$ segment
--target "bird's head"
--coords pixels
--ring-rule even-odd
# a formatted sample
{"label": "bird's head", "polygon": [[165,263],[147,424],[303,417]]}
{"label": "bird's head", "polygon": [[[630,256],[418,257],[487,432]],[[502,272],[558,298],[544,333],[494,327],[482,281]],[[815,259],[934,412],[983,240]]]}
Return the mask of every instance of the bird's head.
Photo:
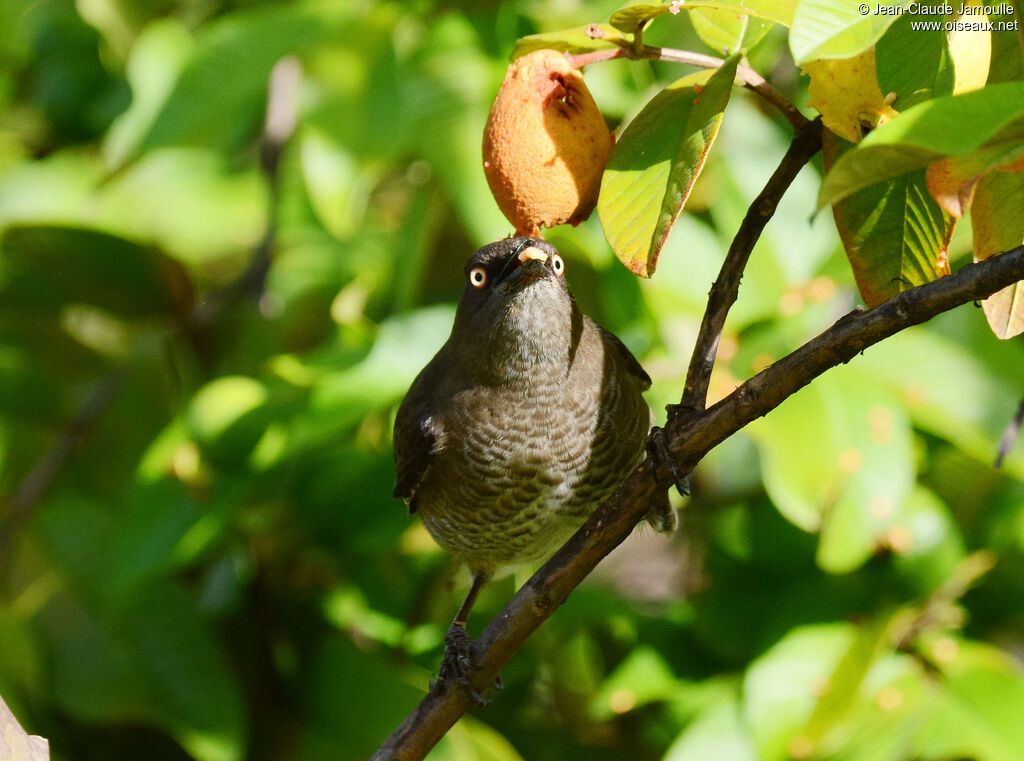
{"label": "bird's head", "polygon": [[466,361],[477,366],[487,366],[492,373],[505,374],[528,371],[539,364],[567,363],[574,337],[577,341],[581,318],[564,279],[565,263],[553,245],[539,238],[519,237],[499,241],[480,248],[470,257],[464,268],[465,288],[457,312],[451,340],[457,343]]}

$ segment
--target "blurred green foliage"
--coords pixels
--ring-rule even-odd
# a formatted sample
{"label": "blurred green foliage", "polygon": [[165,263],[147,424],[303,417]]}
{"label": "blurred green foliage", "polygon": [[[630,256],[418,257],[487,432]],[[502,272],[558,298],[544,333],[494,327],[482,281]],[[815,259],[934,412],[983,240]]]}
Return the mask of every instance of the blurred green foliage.
{"label": "blurred green foliage", "polygon": [[[0,693],[28,731],[49,737],[54,759],[365,759],[423,695],[460,593],[449,562],[391,493],[391,419],[407,385],[448,334],[463,261],[474,248],[511,232],[487,192],[478,154],[485,114],[518,37],[606,20],[617,3],[274,2],[241,0],[1,0],[0,10],[0,484]],[[897,336],[827,375],[712,453],[698,469],[679,535],[671,542],[640,532],[610,558],[513,660],[492,706],[459,723],[430,758],[439,761],[591,758],[745,761],[797,758],[1013,761],[1024,757],[1024,453],[1019,445],[997,472],[990,463],[1023,391],[1024,343],[997,341],[973,309],[964,308]],[[569,281],[583,309],[626,340],[653,376],[652,408],[677,401],[707,291],[738,222],[786,147],[788,128],[745,93],[736,92],[709,163],[663,253],[656,279],[641,283],[613,259],[596,220],[548,235],[566,256]],[[829,219],[812,217],[821,170],[801,174],[755,251],[727,330],[712,392],[718,395],[818,332],[856,303],[852,279]],[[298,128],[283,153],[276,184],[261,171],[259,143],[270,70],[289,53],[303,63]],[[672,64],[616,61],[594,66],[586,77],[610,124],[617,125],[681,70]],[[798,104],[807,98],[776,27],[751,52],[751,61]],[[706,51],[685,13],[660,19],[647,41]],[[509,579],[487,587],[469,625],[473,632],[512,594]],[[273,216],[272,259],[265,282],[245,275]],[[970,235],[956,236],[953,266],[963,261]]]}

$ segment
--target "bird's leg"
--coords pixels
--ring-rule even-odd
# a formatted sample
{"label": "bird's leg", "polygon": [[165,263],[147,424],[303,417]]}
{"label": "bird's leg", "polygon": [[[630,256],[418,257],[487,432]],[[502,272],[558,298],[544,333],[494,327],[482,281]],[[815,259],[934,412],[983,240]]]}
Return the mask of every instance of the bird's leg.
{"label": "bird's leg", "polygon": [[465,629],[469,614],[483,585],[487,582],[489,575],[474,571],[470,588],[445,636],[445,652],[436,682],[431,685],[431,689],[435,691],[449,681],[454,681],[463,686],[479,705],[486,705],[487,700],[470,685],[467,672],[478,671],[482,668],[473,660],[471,652],[472,640]]}
{"label": "bird's leg", "polygon": [[690,496],[690,481],[688,473],[684,474],[680,473],[667,446],[665,430],[655,425],[651,430],[647,440],[646,449],[651,456],[658,464],[665,463],[672,477],[677,490],[683,496]]}

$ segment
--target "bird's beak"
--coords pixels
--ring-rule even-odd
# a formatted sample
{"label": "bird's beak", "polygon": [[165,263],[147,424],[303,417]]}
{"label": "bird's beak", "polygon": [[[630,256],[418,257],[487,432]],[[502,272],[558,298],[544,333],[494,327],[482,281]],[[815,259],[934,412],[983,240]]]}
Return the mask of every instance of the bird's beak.
{"label": "bird's beak", "polygon": [[[508,260],[498,277],[496,282],[502,282],[519,277],[521,268],[534,260],[543,264],[549,257],[548,254],[538,247],[525,244],[518,254]],[[540,272],[534,272],[534,275],[529,279],[534,279]],[[535,268],[528,268],[532,270]]]}
{"label": "bird's beak", "polygon": [[521,251],[518,256],[519,262],[523,264],[530,260],[535,260],[543,262],[548,259],[548,254],[536,247],[528,246]]}

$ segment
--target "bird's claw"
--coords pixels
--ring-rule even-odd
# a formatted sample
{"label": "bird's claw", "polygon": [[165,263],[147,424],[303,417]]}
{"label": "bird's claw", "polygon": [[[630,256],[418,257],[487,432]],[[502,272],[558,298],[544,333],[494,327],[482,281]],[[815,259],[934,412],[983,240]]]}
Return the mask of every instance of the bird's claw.
{"label": "bird's claw", "polygon": [[[453,624],[445,635],[445,650],[440,669],[436,680],[432,678],[430,684],[430,691],[437,694],[448,681],[454,682],[464,687],[478,706],[485,706],[490,702],[473,688],[469,681],[468,673],[483,669],[473,658],[471,652],[472,640],[464,628]],[[495,687],[501,678],[497,677]]]}
{"label": "bird's claw", "polygon": [[689,474],[682,474],[677,467],[667,445],[665,431],[661,427],[653,427],[647,440],[647,452],[657,463],[666,465],[672,477],[676,488],[682,496],[690,496],[690,481]]}

